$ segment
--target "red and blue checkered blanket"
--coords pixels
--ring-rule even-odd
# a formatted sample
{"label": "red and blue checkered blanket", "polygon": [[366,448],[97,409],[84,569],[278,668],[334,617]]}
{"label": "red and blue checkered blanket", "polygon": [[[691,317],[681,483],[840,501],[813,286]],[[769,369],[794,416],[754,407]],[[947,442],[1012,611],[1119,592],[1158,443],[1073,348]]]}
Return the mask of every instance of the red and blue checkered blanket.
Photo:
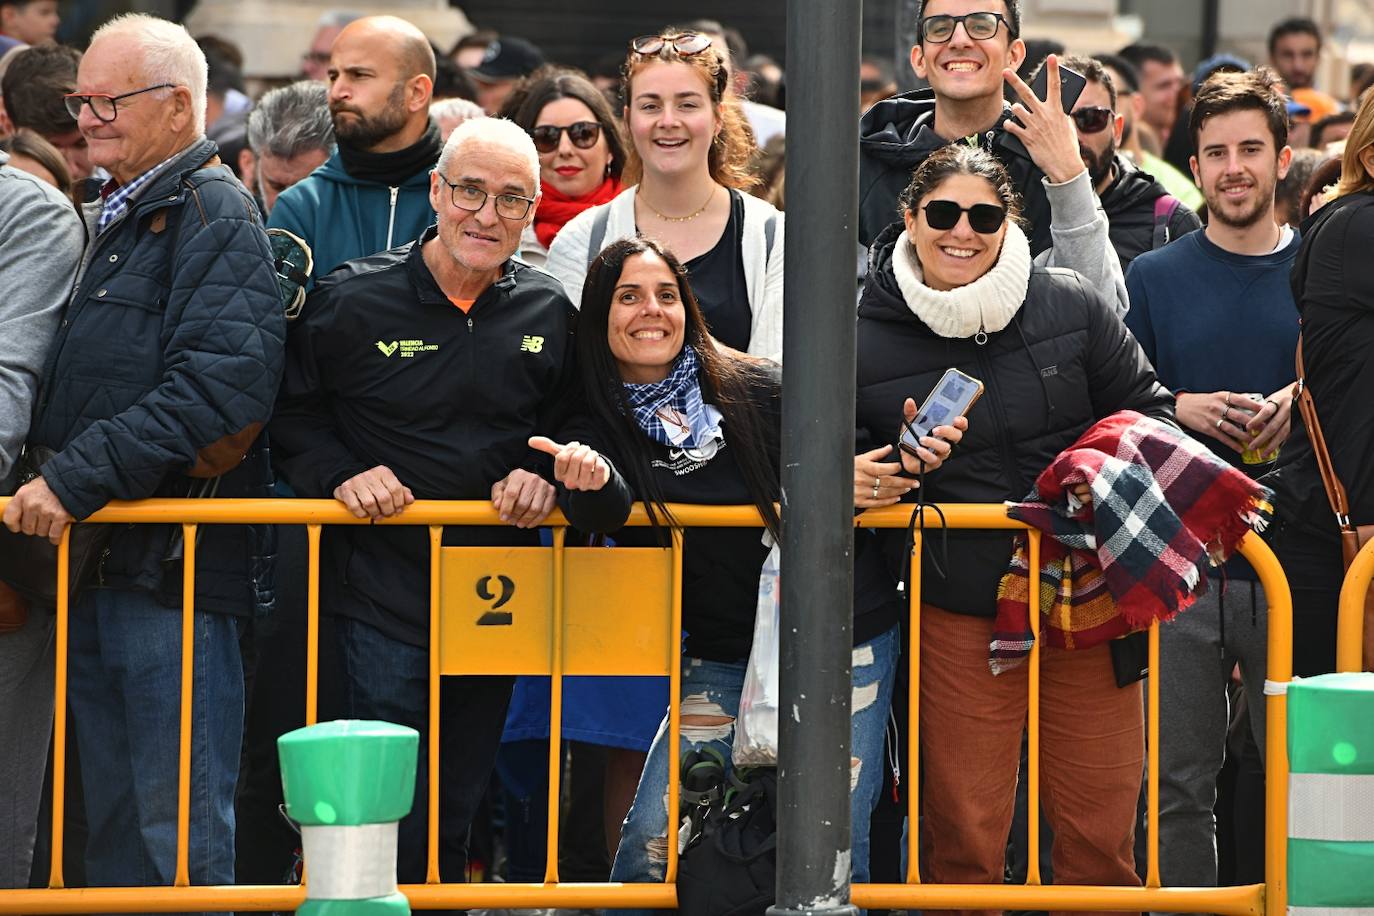
{"label": "red and blue checkered blanket", "polygon": [[[1219,565],[1232,555],[1249,529],[1262,530],[1272,515],[1271,492],[1214,455],[1208,448],[1172,426],[1133,411],[1120,411],[1095,424],[1048,466],[1024,501],[1008,504],[1008,514],[1042,532],[1039,576],[1041,625],[1033,628],[1029,617],[1029,536],[1018,534],[1010,567],[1000,583],[989,665],[995,675],[1016,666],[1027,657],[1038,630],[1049,645],[1067,649],[1088,648],[1168,620],[1190,605],[1207,585],[1206,566]],[[1070,490],[1084,482],[1091,487],[1092,504],[1081,504]]]}

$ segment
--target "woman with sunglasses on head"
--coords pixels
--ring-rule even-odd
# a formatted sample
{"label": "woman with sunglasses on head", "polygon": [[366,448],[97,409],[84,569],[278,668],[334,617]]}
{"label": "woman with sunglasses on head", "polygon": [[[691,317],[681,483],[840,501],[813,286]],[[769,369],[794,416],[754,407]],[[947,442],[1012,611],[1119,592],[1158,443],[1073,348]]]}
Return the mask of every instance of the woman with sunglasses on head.
{"label": "woman with sunglasses on head", "polygon": [[504,103],[500,116],[510,119],[532,136],[540,159],[541,200],[534,221],[521,240],[520,258],[537,266],[544,266],[553,240],[571,219],[588,209],[611,201],[622,189],[621,176],[626,164],[625,144],[620,126],[605,96],[579,71],[549,67],[534,71]]}
{"label": "woman with sunglasses on head", "polygon": [[561,280],[576,306],[590,262],[610,243],[639,233],[663,243],[677,255],[687,268],[712,337],[725,347],[778,362],[782,359],[783,215],[769,204],[744,192],[754,183],[747,169],[755,145],[729,80],[725,60],[707,36],[688,31],[636,38],[622,70],[623,115],[631,140],[624,175],[630,186],[609,203],[586,212],[567,224],[550,249],[546,268]]}
{"label": "woman with sunglasses on head", "polygon": [[[890,441],[905,399],[923,400],[950,367],[981,380],[985,391],[968,412],[968,431],[939,470],[924,469],[921,486],[908,497],[887,486],[902,466],[890,457],[891,445],[859,457],[885,462],[855,474],[855,506],[866,508],[922,498],[925,503],[997,503],[1024,498],[1041,472],[1096,421],[1126,408],[1171,421],[1174,400],[1156,379],[1140,348],[1101,293],[1071,271],[1032,266],[1017,195],[1002,164],[982,149],[955,143],[933,154],[919,167],[901,199],[904,220],[879,235],[859,309],[857,336],[859,449]],[[920,732],[922,759],[923,866],[934,883],[1001,883],[1028,700],[1026,663],[994,677],[988,665],[999,583],[1012,555],[1011,531],[949,531],[947,536],[927,534],[920,582]],[[1137,885],[1132,845],[1144,750],[1140,683],[1118,689],[1108,645],[1077,651],[1042,648],[1040,696],[1043,804],[1055,834],[1053,859],[1056,884]],[[880,550],[861,555],[855,573],[861,584],[900,581],[909,559],[901,530],[880,534]],[[903,454],[908,473],[919,473],[919,462]]]}
{"label": "woman with sunglasses on head", "polygon": [[[587,209],[609,202],[622,190],[620,177],[627,161],[622,129],[605,95],[578,71],[548,66],[532,73],[505,102],[501,114],[530,133],[539,156],[542,195],[534,221],[521,238],[520,257],[537,266],[545,266],[549,245],[568,222]],[[565,681],[563,736],[571,745],[575,819],[591,812],[603,818],[607,850],[575,849],[561,865],[569,881],[602,881],[617,844],[620,826],[627,811],[667,697],[666,679],[577,677]],[[519,678],[517,682],[498,768],[505,774],[502,787],[522,802],[515,810],[528,818],[507,817],[508,838],[539,833],[547,786],[548,678]],[[534,843],[513,843],[508,862],[508,880],[539,881],[544,871],[542,835]],[[521,772],[538,772],[541,778],[520,780]],[[520,766],[527,753],[534,766]]]}
{"label": "woman with sunglasses on head", "polygon": [[[574,526],[613,534],[618,544],[665,546],[670,503],[756,506],[774,538],[779,528],[780,369],[720,348],[712,341],[682,264],[662,244],[641,236],[614,242],[593,261],[583,292],[577,347],[591,425],[581,444],[542,444],[556,454],[555,472],[563,486],[560,502]],[[681,689],[682,754],[708,746],[728,768],[739,699],[752,642],[760,579],[769,550],[759,528],[693,528],[683,531],[681,600],[684,632]],[[856,616],[853,628],[853,717],[852,868],[855,881],[867,880],[869,818],[882,786],[884,736],[899,646],[895,616]],[[669,835],[676,838],[679,818],[665,811],[669,750],[666,724],[660,726],[622,832],[611,880],[642,883],[664,880]],[[654,526],[622,529],[634,499],[644,501]],[[935,467],[949,447],[941,442],[928,458]],[[615,467],[597,465],[605,454]]]}

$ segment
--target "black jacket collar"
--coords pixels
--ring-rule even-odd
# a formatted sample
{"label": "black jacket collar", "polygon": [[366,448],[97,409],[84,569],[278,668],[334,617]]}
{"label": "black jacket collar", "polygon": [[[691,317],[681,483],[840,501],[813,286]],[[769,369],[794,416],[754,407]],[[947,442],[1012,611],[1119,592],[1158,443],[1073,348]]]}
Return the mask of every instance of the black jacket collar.
{"label": "black jacket collar", "polygon": [[[421,302],[449,305],[450,300],[440,287],[424,260],[422,251],[425,243],[437,237],[437,224],[428,227],[418,240],[411,243],[405,257],[407,274]],[[514,289],[517,279],[517,272],[529,266],[511,256],[502,266],[501,276],[477,298],[482,299],[492,290],[504,293]]]}

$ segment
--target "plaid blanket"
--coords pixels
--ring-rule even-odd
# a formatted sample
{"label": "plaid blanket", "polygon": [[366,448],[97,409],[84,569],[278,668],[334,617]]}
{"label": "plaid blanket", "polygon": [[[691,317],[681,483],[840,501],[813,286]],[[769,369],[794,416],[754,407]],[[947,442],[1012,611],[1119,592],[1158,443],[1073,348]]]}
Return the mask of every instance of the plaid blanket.
{"label": "plaid blanket", "polygon": [[[1008,514],[1042,532],[1039,581],[1041,626],[1032,628],[1029,616],[1029,534],[1018,533],[1010,566],[1000,583],[989,665],[995,675],[1016,666],[1029,654],[1038,629],[1049,645],[1067,649],[1088,648],[1175,617],[1207,587],[1206,565],[1219,565],[1232,555],[1248,530],[1263,530],[1272,514],[1271,492],[1215,456],[1208,448],[1171,426],[1133,411],[1120,411],[1095,424],[1042,473],[1024,502],[1008,503]],[[1070,489],[1083,482],[1091,486],[1092,505],[1081,505]]]}

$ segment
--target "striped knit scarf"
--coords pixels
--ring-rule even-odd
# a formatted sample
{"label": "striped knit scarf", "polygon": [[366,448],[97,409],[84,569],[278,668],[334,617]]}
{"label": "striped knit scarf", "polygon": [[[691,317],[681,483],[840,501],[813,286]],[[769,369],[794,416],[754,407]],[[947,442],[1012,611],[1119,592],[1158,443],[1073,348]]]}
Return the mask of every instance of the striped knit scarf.
{"label": "striped knit scarf", "polygon": [[[1207,586],[1206,566],[1221,564],[1233,554],[1248,531],[1263,530],[1272,514],[1272,492],[1217,458],[1209,449],[1174,427],[1132,411],[1120,411],[1095,424],[1040,475],[1026,501],[1008,504],[1008,514],[1049,536],[1041,539],[1039,582],[1041,619],[1035,627],[1029,617],[1029,535],[1018,533],[1010,566],[1000,584],[989,666],[995,675],[1016,666],[1027,656],[1039,630],[1049,645],[1065,649],[1085,649],[1170,619],[1189,606]],[[1092,488],[1092,505],[1081,505],[1070,490],[1083,482]]]}

